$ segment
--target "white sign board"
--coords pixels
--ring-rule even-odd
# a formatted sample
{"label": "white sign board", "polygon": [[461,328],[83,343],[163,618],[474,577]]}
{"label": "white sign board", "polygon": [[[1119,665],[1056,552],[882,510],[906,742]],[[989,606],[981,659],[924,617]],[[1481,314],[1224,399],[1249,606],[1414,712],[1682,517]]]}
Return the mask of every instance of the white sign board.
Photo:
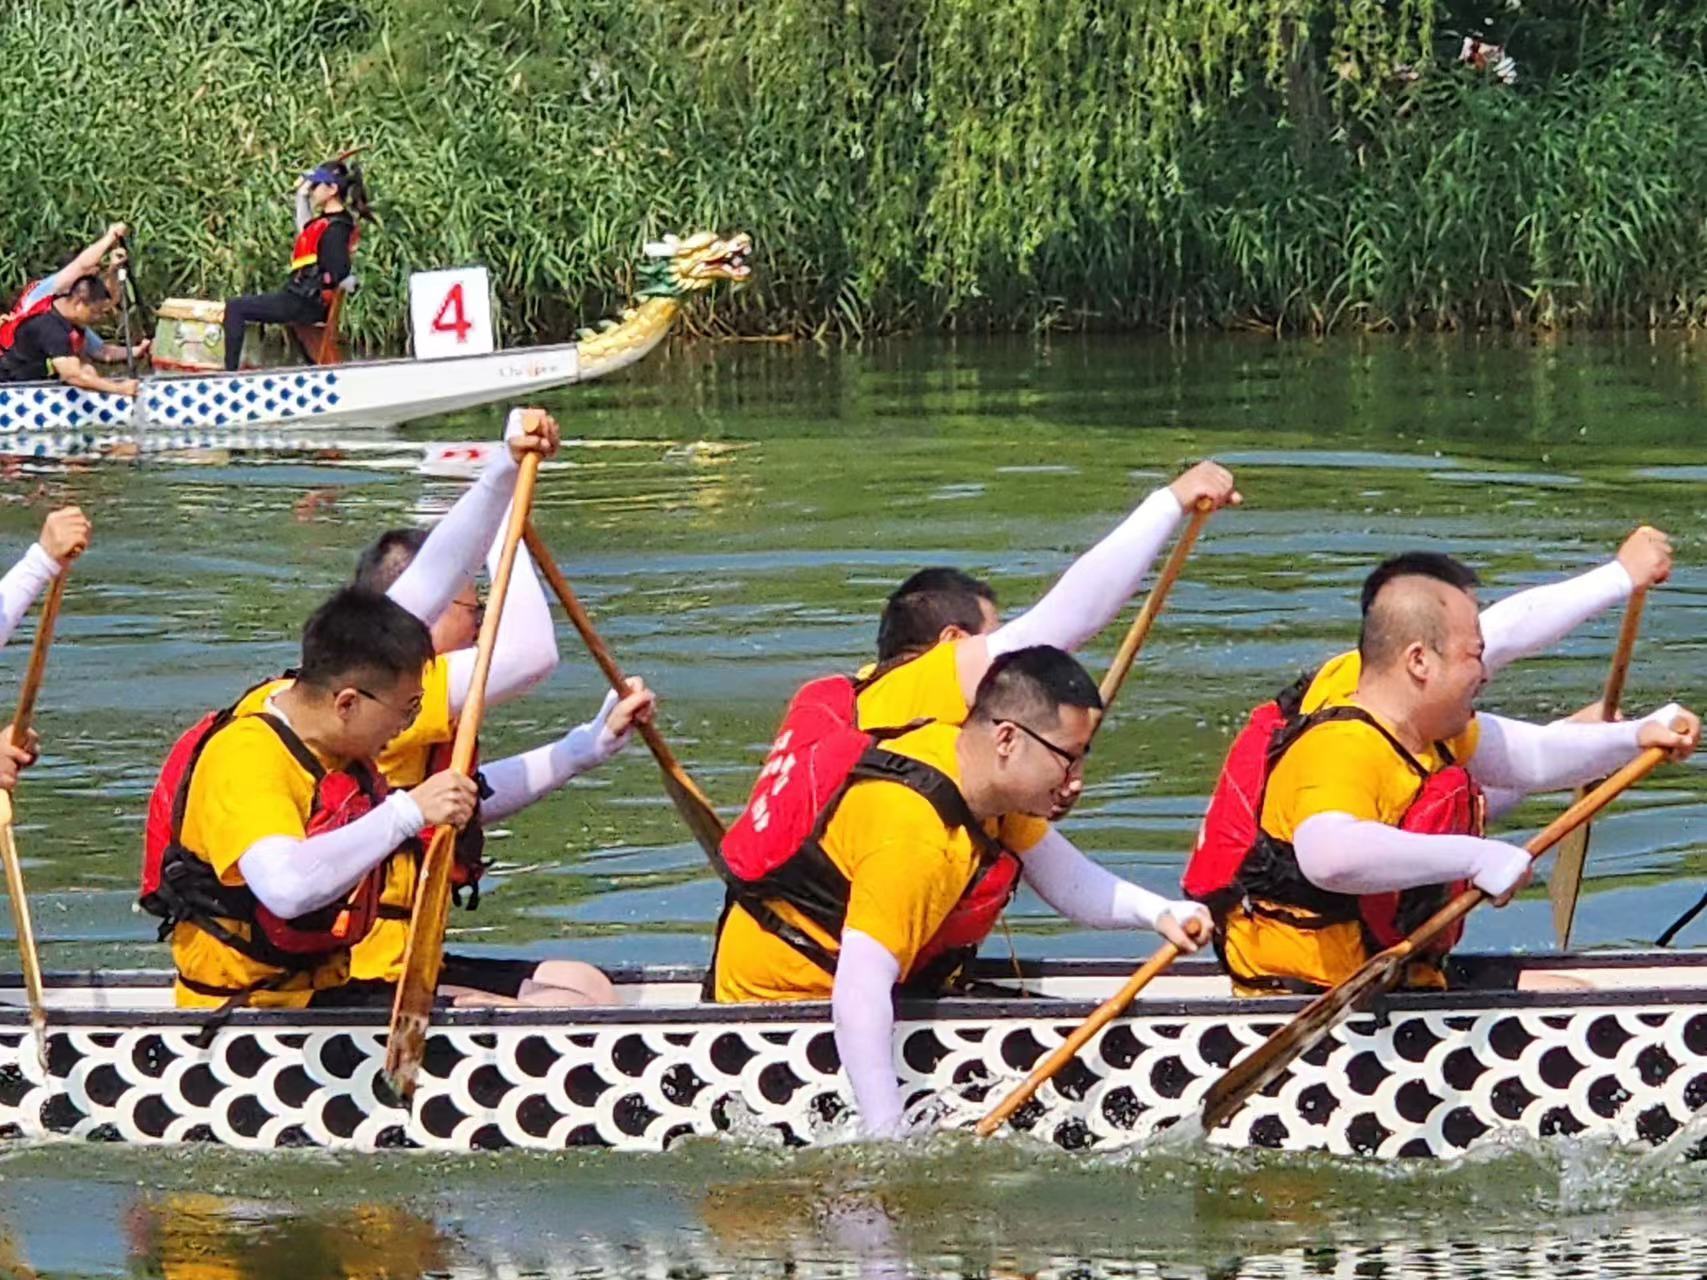
{"label": "white sign board", "polygon": [[410,281],[410,305],[414,355],[418,359],[437,359],[489,353],[495,349],[488,274],[483,266],[412,274]]}

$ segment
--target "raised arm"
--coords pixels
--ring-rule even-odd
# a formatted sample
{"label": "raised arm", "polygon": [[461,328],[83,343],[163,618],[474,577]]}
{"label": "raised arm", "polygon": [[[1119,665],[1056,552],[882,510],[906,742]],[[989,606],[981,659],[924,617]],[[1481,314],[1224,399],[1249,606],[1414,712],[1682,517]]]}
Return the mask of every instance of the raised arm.
{"label": "raised arm", "polygon": [[1643,525],[1624,541],[1615,559],[1575,577],[1518,592],[1489,606],[1480,616],[1485,649],[1482,660],[1490,675],[1515,661],[1550,648],[1583,621],[1627,599],[1636,585],[1649,587],[1666,581],[1672,566],[1672,548],[1665,533]]}
{"label": "raised arm", "polygon": [[991,661],[1001,654],[1036,645],[1049,645],[1069,651],[1076,650],[1113,620],[1139,588],[1146,573],[1184,514],[1202,498],[1209,498],[1217,507],[1242,502],[1230,472],[1212,462],[1201,463],[1188,470],[1170,485],[1154,492],[1112,532],[1074,562],[1039,602],[1017,618],[985,636],[971,636],[956,643],[957,672],[968,704]]}

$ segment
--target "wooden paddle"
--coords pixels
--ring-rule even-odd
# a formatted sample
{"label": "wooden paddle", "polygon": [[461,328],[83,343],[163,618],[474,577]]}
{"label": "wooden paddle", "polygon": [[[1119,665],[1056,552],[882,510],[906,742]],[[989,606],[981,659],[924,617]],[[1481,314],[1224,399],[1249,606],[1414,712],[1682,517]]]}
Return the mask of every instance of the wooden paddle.
{"label": "wooden paddle", "polygon": [[[705,794],[686,772],[652,723],[641,723],[636,726],[660,767],[666,792],[692,835],[709,857],[717,860],[725,829]],[[625,677],[530,519],[525,534],[527,546],[602,673],[620,697],[629,693]]]}
{"label": "wooden paddle", "polygon": [[[1585,822],[1561,843],[1549,883],[1556,939],[1561,949],[1568,947],[1576,908],[1580,895],[1590,835],[1590,823]],[[1646,598],[1646,587],[1636,587],[1627,603],[1622,625],[1602,699],[1601,717],[1604,722],[1616,719]],[[1577,799],[1587,794],[1588,787],[1577,790]]]}
{"label": "wooden paddle", "polygon": [[[412,909],[401,978],[397,988],[388,1037],[385,1071],[389,1085],[403,1099],[411,1098],[422,1056],[443,957],[444,935],[450,898],[455,829],[445,822],[437,825],[421,865]],[[477,643],[475,665],[453,743],[450,767],[465,776],[470,773],[484,709],[487,682],[497,632],[515,561],[531,505],[540,459],[537,453],[527,453],[521,461],[508,526]]]}
{"label": "wooden paddle", "polygon": [[[1206,1092],[1201,1117],[1205,1132],[1219,1126],[1299,1057],[1327,1036],[1343,1015],[1361,1001],[1389,989],[1399,978],[1405,962],[1488,897],[1482,890],[1473,887],[1461,893],[1400,942],[1374,956],[1352,976],[1319,997],[1251,1053],[1230,1067]],[[1667,756],[1664,748],[1649,748],[1570,807],[1525,845],[1530,857],[1537,858],[1654,769]]]}
{"label": "wooden paddle", "polygon": [[[47,1017],[39,957],[13,827],[12,795],[0,790],[0,857],[11,905],[30,1018],[42,1067],[47,1067]],[[13,719],[12,741],[20,746],[26,742],[37,696],[44,678],[46,658],[61,605],[68,569],[63,569],[55,578],[40,616],[17,711]]]}
{"label": "wooden paddle", "polygon": [[[1108,1023],[1120,1015],[1146,986],[1181,954],[1175,943],[1167,942],[1142,964],[1113,996],[1104,1001],[1041,1063],[978,1122],[975,1132],[982,1137],[991,1136],[1049,1080],[1072,1061],[1080,1049]],[[1209,515],[1215,507],[1208,498],[1199,500],[1192,516],[1150,594],[1132,624],[1099,688],[1105,712],[1125,679]]]}

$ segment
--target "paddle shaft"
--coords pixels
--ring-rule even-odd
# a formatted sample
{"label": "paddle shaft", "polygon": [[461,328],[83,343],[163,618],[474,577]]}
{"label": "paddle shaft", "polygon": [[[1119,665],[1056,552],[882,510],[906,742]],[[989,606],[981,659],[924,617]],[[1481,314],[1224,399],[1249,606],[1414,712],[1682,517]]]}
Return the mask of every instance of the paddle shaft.
{"label": "paddle shaft", "polygon": [[[1353,1003],[1390,985],[1400,973],[1405,962],[1488,897],[1483,890],[1471,887],[1455,897],[1403,940],[1372,957],[1356,973],[1318,998],[1249,1055],[1232,1066],[1206,1092],[1201,1121],[1208,1132],[1235,1114],[1243,1104],[1330,1032],[1341,1013]],[[1524,846],[1532,859],[1538,859],[1553,845],[1651,772],[1666,756],[1665,748],[1655,747],[1646,750],[1567,809]]]}
{"label": "paddle shaft", "polygon": [[1200,498],[1188,522],[1149,596],[1128,631],[1099,687],[1105,712],[1122,685],[1180,573],[1205,522],[1215,507],[1208,498]]}
{"label": "paddle shaft", "polygon": [[1102,1028],[1125,1011],[1146,985],[1168,967],[1181,952],[1172,942],[1166,943],[1135,971],[1117,992],[1106,1000],[1068,1036],[1065,1040],[1014,1089],[977,1124],[976,1133],[981,1137],[991,1136],[1049,1080],[1059,1073]]}
{"label": "paddle shaft", "polygon": [[[628,693],[626,678],[536,528],[530,519],[524,535],[529,550],[597,665],[613,689],[622,697]],[[672,795],[688,824],[702,844],[715,831],[716,841],[721,842],[723,827],[708,799],[678,761],[653,723],[637,723],[636,727],[668,781],[673,784]],[[698,813],[690,813],[686,806],[691,806]],[[715,845],[705,851],[715,852]]]}
{"label": "paddle shaft", "polygon": [[[39,958],[13,826],[12,795],[0,791],[0,857],[13,916],[20,963],[30,1016],[42,1062],[46,1063],[46,1008]],[[26,740],[37,697],[45,675],[45,664],[63,597],[68,568],[62,568],[55,578],[41,612],[18,706],[12,722],[12,741],[20,745]]]}
{"label": "paddle shaft", "polygon": [[[1093,1036],[1128,1007],[1149,982],[1168,968],[1181,953],[1175,943],[1167,942],[1139,967],[1115,994],[1104,1001],[1066,1040],[980,1120],[975,1132],[982,1137],[990,1136],[1049,1080],[1067,1065]],[[1104,714],[1096,723],[1099,730],[1114,696],[1118,693],[1214,505],[1209,499],[1199,499],[1191,518],[1129,630],[1099,688]]]}
{"label": "paddle shaft", "polygon": [[[457,831],[447,823],[438,823],[421,865],[387,1043],[386,1076],[393,1089],[404,1099],[413,1094],[443,957],[444,933],[450,897],[453,845]],[[486,687],[503,607],[532,500],[541,456],[529,452],[521,461],[508,527],[478,638],[474,668],[453,741],[450,768],[466,776],[471,772],[485,704]]]}
{"label": "paddle shaft", "polygon": [[[1590,836],[1590,824],[1586,822],[1560,845],[1549,885],[1556,939],[1561,949],[1568,946],[1580,895]],[[1602,699],[1601,719],[1608,722],[1616,719],[1633,653],[1646,597],[1646,587],[1636,587],[1628,601]],[[1579,798],[1587,794],[1588,787],[1576,791]]]}

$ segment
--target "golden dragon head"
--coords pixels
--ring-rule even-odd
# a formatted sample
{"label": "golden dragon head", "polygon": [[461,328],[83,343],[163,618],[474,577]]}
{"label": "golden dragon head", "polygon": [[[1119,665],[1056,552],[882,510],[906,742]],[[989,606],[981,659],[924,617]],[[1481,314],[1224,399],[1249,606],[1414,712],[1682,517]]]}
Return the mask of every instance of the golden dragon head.
{"label": "golden dragon head", "polygon": [[725,238],[706,231],[683,239],[670,235],[645,246],[645,258],[637,268],[636,298],[677,298],[709,288],[718,281],[744,282],[752,275],[748,259],[752,238],[743,232]]}

